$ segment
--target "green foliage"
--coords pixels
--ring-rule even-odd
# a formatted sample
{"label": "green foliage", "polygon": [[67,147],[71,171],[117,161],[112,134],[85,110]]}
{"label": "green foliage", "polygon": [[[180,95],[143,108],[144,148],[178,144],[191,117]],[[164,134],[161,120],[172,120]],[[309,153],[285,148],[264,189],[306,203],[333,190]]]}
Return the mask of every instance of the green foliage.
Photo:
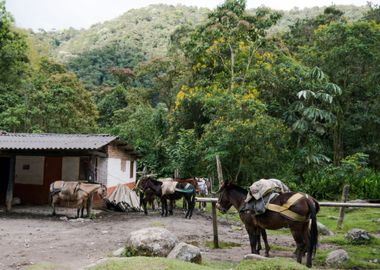
{"label": "green foliage", "polygon": [[144,56],[138,49],[127,46],[122,43],[114,43],[102,48],[98,48],[84,52],[74,57],[68,59],[67,64],[68,68],[72,71],[84,82],[86,87],[93,90],[95,88],[102,85],[109,85],[114,86],[119,82],[112,73],[112,68],[133,68],[140,62],[144,61]]}
{"label": "green foliage", "polygon": [[311,171],[306,174],[304,183],[301,188],[306,192],[314,196],[319,199],[339,199],[339,195],[344,185],[349,184],[350,186],[350,196],[353,198],[361,198],[365,199],[372,198],[378,198],[380,195],[380,174],[367,167],[368,163],[368,155],[361,153],[357,153],[344,159],[343,159],[340,166],[329,165],[322,169],[317,171]]}

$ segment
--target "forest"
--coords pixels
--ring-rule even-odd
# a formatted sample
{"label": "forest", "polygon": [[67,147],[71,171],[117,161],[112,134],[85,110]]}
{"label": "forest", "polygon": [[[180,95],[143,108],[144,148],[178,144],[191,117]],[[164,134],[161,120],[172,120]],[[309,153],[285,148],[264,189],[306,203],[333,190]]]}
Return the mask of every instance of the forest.
{"label": "forest", "polygon": [[215,155],[220,155],[224,177],[246,187],[260,178],[279,178],[295,190],[305,191],[319,199],[335,199],[339,197],[344,184],[350,184],[353,198],[380,198],[380,6],[370,4],[363,8],[332,6],[316,10],[282,12],[263,7],[253,10],[246,10],[246,0],[227,0],[214,10],[180,6],[157,5],[130,11],[115,20],[95,25],[88,29],[69,29],[62,31],[36,31],[16,28],[13,17],[6,9],[4,1],[0,0],[0,129],[9,132],[54,133],[104,133],[117,135],[129,142],[143,155],[138,166],[161,176],[171,176],[176,169],[182,177],[198,176],[216,177]]}

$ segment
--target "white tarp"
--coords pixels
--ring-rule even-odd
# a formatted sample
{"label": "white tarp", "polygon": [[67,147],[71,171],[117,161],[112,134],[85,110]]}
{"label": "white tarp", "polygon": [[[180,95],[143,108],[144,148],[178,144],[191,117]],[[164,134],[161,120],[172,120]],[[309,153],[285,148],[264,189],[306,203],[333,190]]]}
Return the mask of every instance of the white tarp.
{"label": "white tarp", "polygon": [[291,190],[283,183],[280,180],[276,179],[260,179],[260,180],[253,183],[250,187],[245,202],[249,202],[253,197],[256,201],[257,200],[263,197],[267,194],[271,192],[283,193],[288,192]]}
{"label": "white tarp", "polygon": [[139,198],[136,193],[135,191],[131,190],[128,186],[119,184],[116,188],[111,194],[107,196],[106,200],[112,205],[117,208],[118,208],[122,211],[131,211],[129,210],[137,211],[141,211],[140,203]]}

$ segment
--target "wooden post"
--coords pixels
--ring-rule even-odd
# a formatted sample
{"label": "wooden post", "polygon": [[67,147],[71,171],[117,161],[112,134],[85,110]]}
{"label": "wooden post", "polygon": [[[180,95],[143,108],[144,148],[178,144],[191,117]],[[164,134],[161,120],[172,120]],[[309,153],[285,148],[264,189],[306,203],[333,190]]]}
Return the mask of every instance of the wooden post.
{"label": "wooden post", "polygon": [[11,211],[12,206],[13,194],[14,183],[15,173],[15,160],[16,160],[15,156],[12,156],[10,159],[8,183],[7,185],[6,198],[6,211]]}
{"label": "wooden post", "polygon": [[216,155],[217,171],[218,179],[219,183],[219,187],[220,187],[223,180],[224,180],[223,177],[222,166],[220,160],[219,155]]}
{"label": "wooden post", "polygon": [[174,178],[179,178],[179,169],[175,169],[174,174]]}
{"label": "wooden post", "polygon": [[216,206],[216,202],[212,202],[212,213],[213,231],[213,236],[214,248],[219,248],[218,237],[217,219]]}
{"label": "wooden post", "polygon": [[[337,224],[337,228],[340,229],[342,228],[343,220],[344,222],[345,207],[340,207],[339,216],[339,218]],[[350,185],[345,185],[343,189],[342,196],[342,202],[346,202],[348,198],[349,186]]]}

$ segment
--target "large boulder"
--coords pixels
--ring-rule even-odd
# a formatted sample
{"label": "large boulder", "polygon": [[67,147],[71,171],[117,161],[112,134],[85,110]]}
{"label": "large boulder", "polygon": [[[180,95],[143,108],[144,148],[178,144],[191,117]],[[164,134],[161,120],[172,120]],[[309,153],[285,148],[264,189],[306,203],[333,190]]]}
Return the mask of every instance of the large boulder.
{"label": "large boulder", "polygon": [[177,245],[174,248],[169,254],[167,257],[169,258],[182,260],[184,261],[196,263],[200,264],[202,262],[202,258],[201,253],[199,248],[195,246],[182,242]]}
{"label": "large boulder", "polygon": [[334,235],[334,233],[328,229],[325,225],[319,222],[317,222],[317,224],[318,230],[320,234],[330,236]]}
{"label": "large boulder", "polygon": [[348,260],[349,258],[348,254],[345,250],[341,249],[339,249],[329,253],[326,259],[326,264],[330,266],[336,266]]}
{"label": "large boulder", "polygon": [[371,242],[371,238],[367,231],[360,229],[355,229],[352,229],[346,233],[345,238],[353,244],[364,244],[369,243]]}
{"label": "large boulder", "polygon": [[125,251],[127,256],[153,256],[166,257],[170,252],[174,248],[178,242],[178,240],[176,236],[167,230],[163,228],[153,227],[149,227],[151,228],[146,228],[136,231],[130,233],[127,238]]}

